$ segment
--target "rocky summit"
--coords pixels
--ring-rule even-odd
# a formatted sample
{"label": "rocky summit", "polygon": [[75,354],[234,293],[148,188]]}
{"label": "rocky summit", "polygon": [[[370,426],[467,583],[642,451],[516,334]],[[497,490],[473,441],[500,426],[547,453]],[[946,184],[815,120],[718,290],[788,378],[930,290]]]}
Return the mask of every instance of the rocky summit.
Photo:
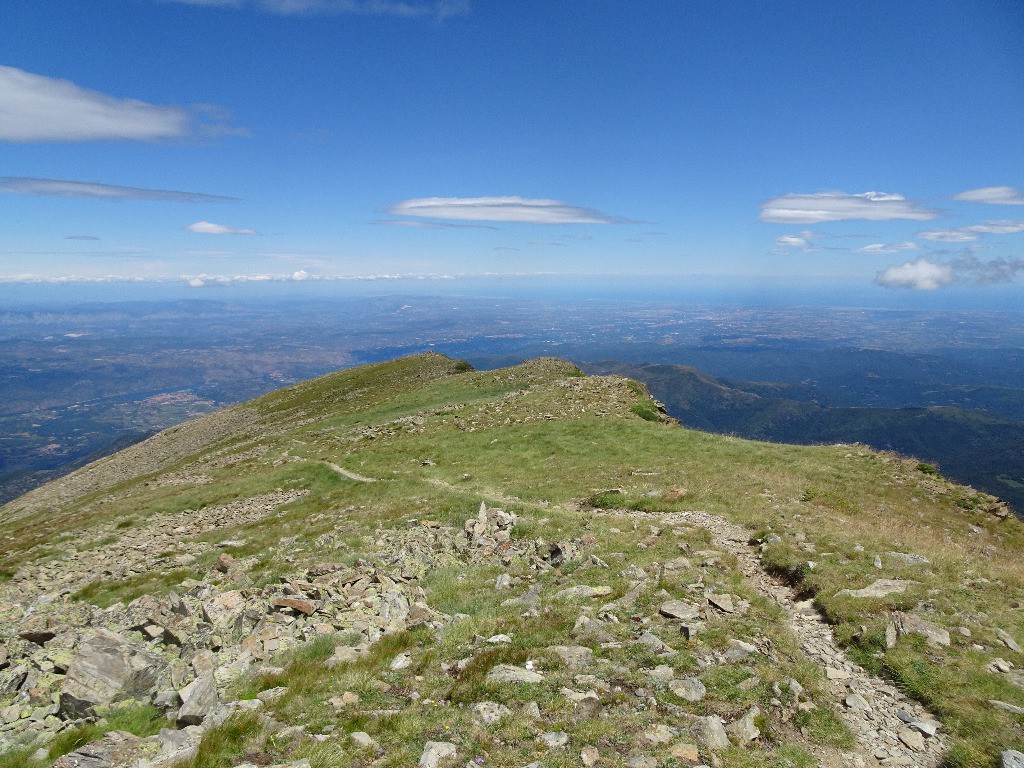
{"label": "rocky summit", "polygon": [[483,373],[439,354],[425,354],[336,373],[185,423],[0,507],[0,768],[428,767],[885,766],[1020,766],[1024,758],[1024,575],[1019,565],[1024,528],[990,496],[949,482],[916,460],[855,445],[801,447],[751,442],[689,430],[668,417],[643,386],[621,377],[585,377],[570,363],[548,358]]}

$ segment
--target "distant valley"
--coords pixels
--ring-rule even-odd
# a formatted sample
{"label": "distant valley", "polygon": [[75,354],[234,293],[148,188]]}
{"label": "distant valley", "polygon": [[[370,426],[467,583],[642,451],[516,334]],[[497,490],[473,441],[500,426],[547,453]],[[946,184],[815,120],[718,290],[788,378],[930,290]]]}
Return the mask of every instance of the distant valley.
{"label": "distant valley", "polygon": [[543,355],[571,360],[590,372],[614,372],[644,381],[684,425],[771,441],[814,443],[859,442],[904,453],[937,465],[944,474],[1010,501],[1018,512],[1024,508],[1024,352],[1024,317],[1007,313],[872,310],[810,307],[742,307],[684,301],[506,296],[370,295],[355,293],[316,299],[267,301],[226,290],[209,298],[168,300],[15,303],[0,314],[0,503],[178,422],[332,371],[430,349],[469,360],[477,369],[496,368]]}

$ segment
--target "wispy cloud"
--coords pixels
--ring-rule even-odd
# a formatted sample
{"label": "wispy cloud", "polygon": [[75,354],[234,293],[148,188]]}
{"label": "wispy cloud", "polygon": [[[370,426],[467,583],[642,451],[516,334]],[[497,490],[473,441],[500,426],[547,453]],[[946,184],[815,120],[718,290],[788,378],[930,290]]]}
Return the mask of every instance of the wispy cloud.
{"label": "wispy cloud", "polygon": [[795,235],[783,235],[776,238],[776,245],[788,249],[813,250],[812,241],[820,236],[810,230],[804,230]]}
{"label": "wispy cloud", "polygon": [[102,239],[96,236],[82,235],[69,235],[64,238],[68,240],[81,241],[99,241]]}
{"label": "wispy cloud", "polygon": [[0,192],[25,195],[98,198],[116,200],[139,200],[199,203],[236,201],[236,198],[194,192],[148,189],[69,180],[23,177],[0,177]]}
{"label": "wispy cloud", "polygon": [[1024,205],[1024,192],[1010,186],[995,186],[974,189],[965,191],[954,196],[953,200],[999,205]]}
{"label": "wispy cloud", "polygon": [[29,142],[67,142],[101,140],[129,140],[152,141],[180,139],[192,136],[217,135],[238,131],[226,124],[223,110],[205,104],[187,109],[182,107],[154,105],[140,100],[119,98],[82,87],[70,81],[43,76],[7,66],[0,66],[0,141],[24,143]]}
{"label": "wispy cloud", "polygon": [[474,221],[492,221],[539,224],[568,224],[579,223],[598,224],[621,223],[625,221],[593,209],[572,205],[556,200],[526,198],[510,196],[504,197],[460,198],[427,198],[407,200],[388,207],[387,212],[396,215],[432,219]]}
{"label": "wispy cloud", "polygon": [[931,291],[951,285],[956,279],[953,267],[947,264],[942,264],[931,261],[922,257],[912,262],[906,262],[901,265],[888,267],[877,274],[874,281],[878,285],[888,288],[892,288]]}
{"label": "wispy cloud", "polygon": [[387,220],[383,219],[370,222],[375,225],[389,226],[407,228],[450,229],[450,228],[471,229],[480,229],[497,231],[498,228],[490,225],[476,224],[460,224],[448,222],[440,222],[416,220],[405,219],[401,220]]}
{"label": "wispy cloud", "polygon": [[200,234],[227,235],[255,235],[255,230],[239,228],[203,221],[199,221],[184,227],[187,231]]}
{"label": "wispy cloud", "polygon": [[468,13],[471,6],[469,0],[422,0],[418,2],[411,0],[169,0],[173,2],[197,6],[231,8],[252,8],[279,15],[327,15],[350,14],[404,17],[430,17],[442,19]]}
{"label": "wispy cloud", "polygon": [[1002,258],[985,261],[978,259],[967,250],[961,257],[950,263],[960,276],[978,285],[990,285],[1010,283],[1015,281],[1017,275],[1024,272],[1024,258],[1006,259]]}
{"label": "wispy cloud", "polygon": [[932,230],[919,232],[917,236],[932,241],[955,243],[963,243],[977,241],[982,235],[991,234],[1015,234],[1024,232],[1024,219],[1019,220],[1009,220],[989,221],[981,224],[962,227]]}
{"label": "wispy cloud", "polygon": [[876,243],[867,245],[857,249],[855,252],[869,254],[884,254],[895,253],[908,250],[913,250],[918,248],[917,244],[910,241],[896,243]]}
{"label": "wispy cloud", "polygon": [[871,192],[852,194],[840,192],[827,192],[811,194],[790,194],[770,199],[762,203],[760,218],[764,222],[793,224],[829,222],[859,219],[877,221],[904,219],[921,220],[933,219],[937,214],[934,210],[924,208],[898,194]]}

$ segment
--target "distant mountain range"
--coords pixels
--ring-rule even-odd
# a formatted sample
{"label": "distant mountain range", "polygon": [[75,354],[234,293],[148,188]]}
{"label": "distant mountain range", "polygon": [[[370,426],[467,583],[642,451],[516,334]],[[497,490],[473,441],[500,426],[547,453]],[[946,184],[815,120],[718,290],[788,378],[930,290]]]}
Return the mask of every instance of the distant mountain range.
{"label": "distant mountain range", "polygon": [[[1020,516],[1024,511],[1024,421],[980,410],[955,407],[839,407],[819,404],[813,397],[817,388],[796,384],[754,382],[713,377],[693,367],[681,365],[602,362],[582,366],[587,373],[621,375],[643,382],[673,416],[690,428],[766,441],[805,444],[860,442],[882,450],[892,450],[938,467],[943,475],[1006,499]],[[1002,413],[1014,412],[1019,391],[987,386],[969,394],[979,401],[991,399],[1001,402],[1004,407],[991,409]]]}

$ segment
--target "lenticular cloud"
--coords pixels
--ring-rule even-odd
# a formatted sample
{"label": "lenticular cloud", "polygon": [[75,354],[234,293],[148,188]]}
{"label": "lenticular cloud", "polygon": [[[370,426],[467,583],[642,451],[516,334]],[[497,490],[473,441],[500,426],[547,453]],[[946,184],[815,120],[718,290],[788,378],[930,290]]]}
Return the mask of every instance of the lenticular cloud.
{"label": "lenticular cloud", "polygon": [[568,224],[577,223],[600,224],[614,223],[622,221],[593,209],[571,205],[560,201],[547,199],[530,199],[512,196],[502,197],[459,198],[426,198],[406,200],[388,208],[388,212],[395,215],[434,219],[470,221],[492,221],[543,224]]}
{"label": "lenticular cloud", "polygon": [[937,215],[935,211],[921,207],[900,195],[872,191],[858,194],[835,192],[808,194],[790,194],[770,199],[762,203],[760,218],[764,222],[789,224],[830,222],[856,219],[878,221],[903,219],[920,220],[932,219]]}

